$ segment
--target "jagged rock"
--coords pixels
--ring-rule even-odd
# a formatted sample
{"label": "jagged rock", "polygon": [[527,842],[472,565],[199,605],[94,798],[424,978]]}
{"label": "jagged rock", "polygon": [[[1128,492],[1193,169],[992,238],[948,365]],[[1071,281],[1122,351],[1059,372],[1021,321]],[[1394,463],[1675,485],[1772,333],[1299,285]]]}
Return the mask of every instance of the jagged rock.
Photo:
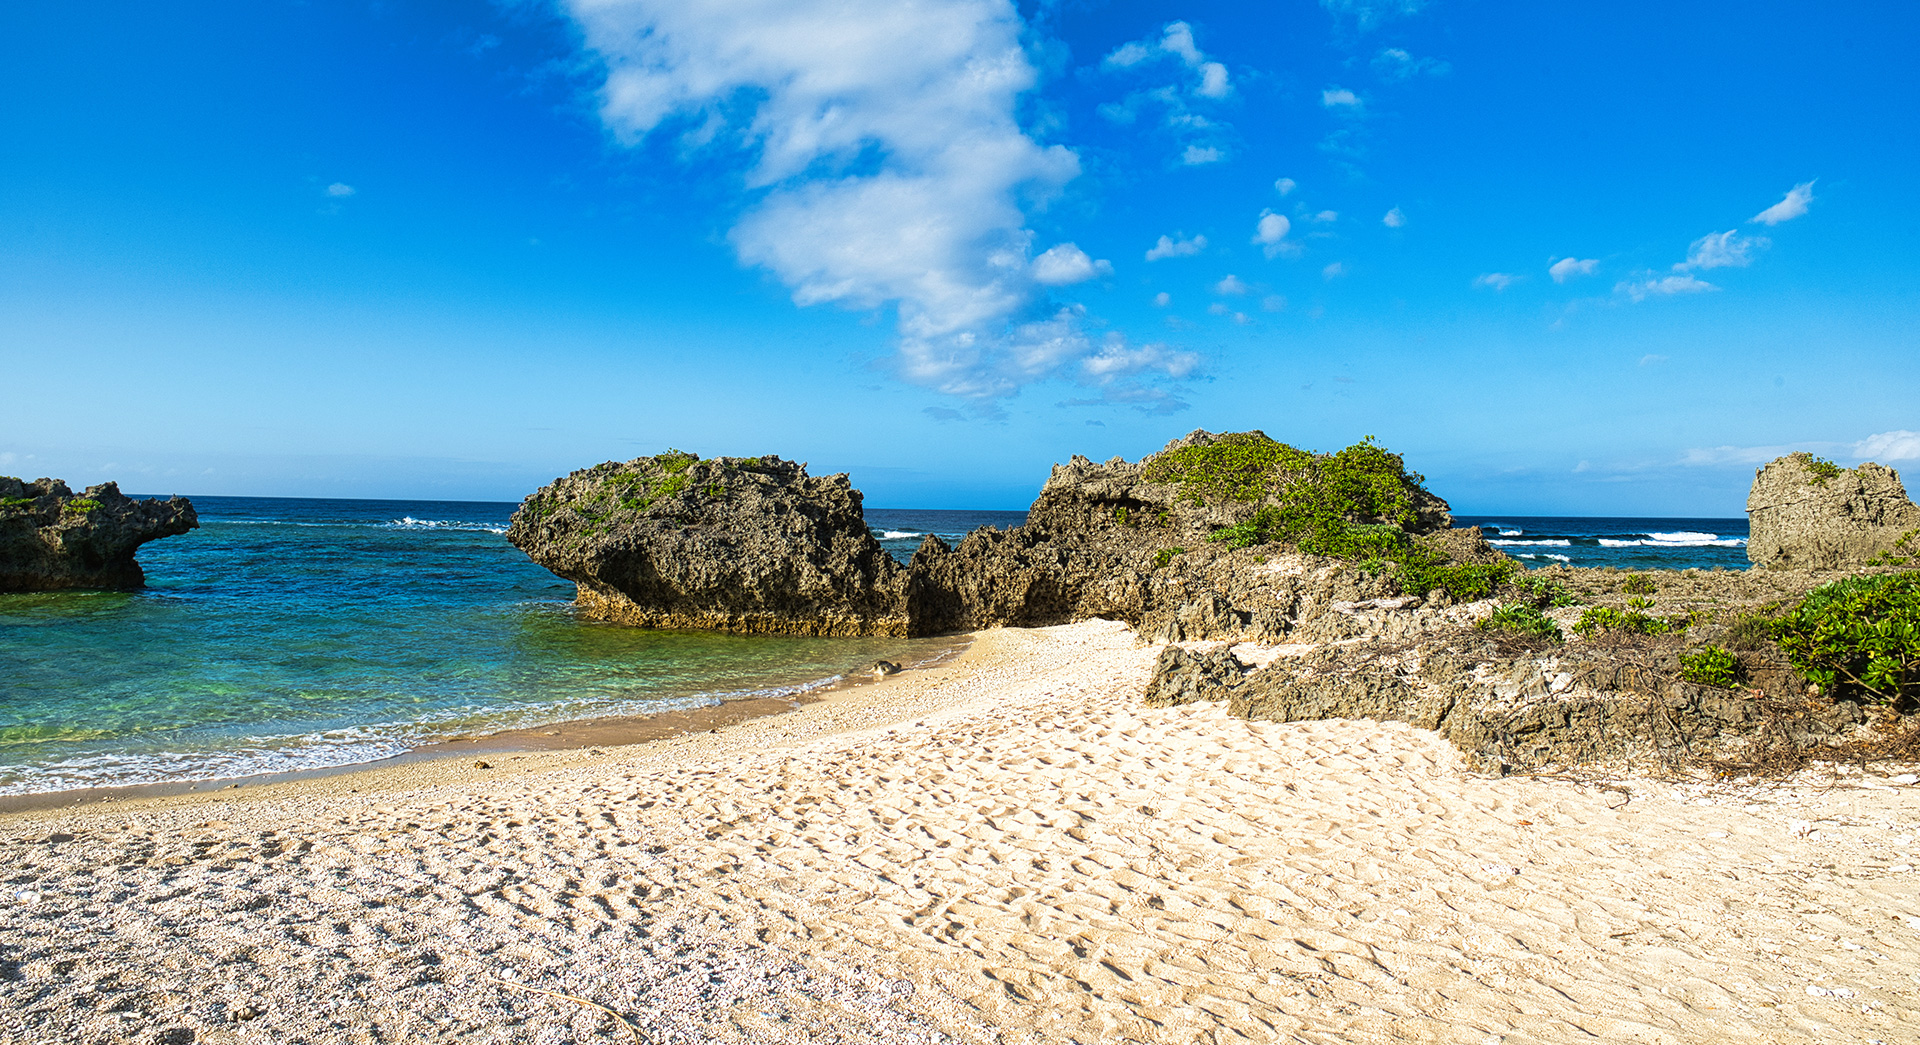
{"label": "jagged rock", "polygon": [[1892,557],[1920,563],[1920,507],[1909,499],[1896,470],[1869,461],[1853,469],[1838,469],[1804,452],[1777,458],[1758,471],[1746,503],[1751,525],[1747,549],[1750,561],[1767,567],[1795,569],[1841,569],[1868,565]]}
{"label": "jagged rock", "polygon": [[140,544],[197,529],[197,515],[190,501],[177,497],[165,501],[128,499],[113,482],[91,486],[77,497],[63,481],[43,478],[29,482],[0,475],[0,591],[40,591],[79,588],[137,588],[144,585],[144,575],[134,556]]}
{"label": "jagged rock", "polygon": [[[929,536],[903,569],[871,538],[846,475],[810,479],[802,467],[776,458],[696,460],[690,455],[663,455],[576,472],[531,496],[516,515],[507,537],[536,561],[578,585],[580,609],[593,617],[646,626],[805,634],[929,635],[1001,626],[1035,627],[1099,617],[1125,621],[1151,640],[1285,636],[1336,603],[1396,596],[1396,582],[1343,561],[1275,553],[1275,547],[1235,549],[1208,540],[1217,529],[1246,522],[1264,502],[1198,498],[1156,475],[1154,464],[1166,454],[1227,439],[1266,438],[1257,432],[1224,437],[1198,430],[1137,463],[1114,459],[1100,466],[1081,456],[1055,467],[1021,528],[974,531],[955,546]],[[1405,478],[1416,537],[1459,563],[1501,560],[1475,530],[1451,530],[1446,503]]]}
{"label": "jagged rock", "polygon": [[862,518],[861,497],[844,474],[812,478],[803,465],[774,457],[701,459],[671,453],[577,471],[531,495],[513,517],[507,539],[544,567],[577,584],[579,610],[598,619],[650,627],[800,635],[907,635],[910,627],[904,609],[905,572],[872,537]]}

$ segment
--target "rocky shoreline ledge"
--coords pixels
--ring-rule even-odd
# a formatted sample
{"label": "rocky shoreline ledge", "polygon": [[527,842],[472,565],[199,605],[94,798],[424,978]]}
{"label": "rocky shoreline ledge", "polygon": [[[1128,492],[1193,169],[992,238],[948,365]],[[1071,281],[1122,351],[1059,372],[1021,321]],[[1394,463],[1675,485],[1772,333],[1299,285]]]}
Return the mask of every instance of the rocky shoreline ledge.
{"label": "rocky shoreline ledge", "polygon": [[1920,598],[1920,514],[1892,469],[1869,463],[1850,470],[1798,453],[1761,468],[1752,493],[1754,571],[1625,571],[1560,567],[1530,570],[1488,545],[1477,528],[1453,528],[1449,507],[1398,456],[1368,441],[1333,454],[1312,454],[1254,433],[1194,432],[1141,460],[1056,464],[1022,527],[972,532],[955,547],[930,536],[903,567],[869,533],[848,476],[809,477],[804,465],[774,457],[702,459],[680,451],[577,471],[527,498],[507,536],[540,564],[577,583],[582,613],[623,624],[761,633],[924,635],[998,627],[1042,627],[1098,618],[1126,622],[1144,642],[1165,644],[1144,699],[1159,706],[1221,700],[1237,718],[1277,721],[1354,717],[1398,721],[1441,732],[1482,772],[1603,761],[1709,764],[1722,769],[1796,767],[1812,755],[1856,757],[1916,755],[1914,648],[1889,689],[1841,678],[1803,641],[1788,618],[1843,582],[1873,588],[1897,630]]}
{"label": "rocky shoreline ledge", "polygon": [[185,534],[199,525],[192,503],[184,498],[136,500],[123,495],[115,482],[93,485],[78,496],[61,480],[42,478],[30,482],[0,475],[0,593],[96,588],[120,589],[144,587],[145,577],[134,556],[141,545],[164,537]]}

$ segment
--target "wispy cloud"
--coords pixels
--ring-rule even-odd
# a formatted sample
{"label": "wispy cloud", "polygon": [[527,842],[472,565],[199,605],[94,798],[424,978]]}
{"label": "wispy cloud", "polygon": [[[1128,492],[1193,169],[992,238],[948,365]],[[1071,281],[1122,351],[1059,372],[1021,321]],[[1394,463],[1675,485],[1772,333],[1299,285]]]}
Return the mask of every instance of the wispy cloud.
{"label": "wispy cloud", "polygon": [[325,187],[323,194],[331,198],[344,198],[356,195],[356,189],[351,185],[340,182],[334,182]]}
{"label": "wispy cloud", "polygon": [[1426,0],[1321,0],[1321,6],[1338,19],[1351,22],[1358,31],[1367,32],[1395,18],[1414,15],[1424,6]]}
{"label": "wispy cloud", "polygon": [[1547,269],[1555,284],[1563,284],[1575,278],[1594,274],[1597,270],[1599,263],[1597,259],[1580,259],[1573,257],[1565,257],[1552,262]]}
{"label": "wispy cloud", "polygon": [[1349,270],[1343,262],[1333,262],[1323,267],[1322,272],[1323,279],[1330,281],[1345,276]]}
{"label": "wispy cloud", "polygon": [[599,114],[617,139],[633,145],[664,128],[714,128],[711,148],[737,148],[747,161],[741,177],[745,209],[728,237],[742,262],[767,269],[789,286],[796,304],[896,309],[901,376],[955,395],[1009,395],[1025,382],[1076,369],[1077,356],[1094,352],[1071,313],[1021,323],[1040,291],[1021,204],[1048,199],[1079,172],[1077,156],[1062,147],[1041,145],[1021,130],[1014,107],[1037,78],[1020,41],[1024,26],[1012,7],[994,0],[964,0],[932,5],[873,0],[792,0],[783,4],[742,4],[713,0],[569,0],[587,46],[606,69]]}
{"label": "wispy cloud", "polygon": [[1810,181],[1796,185],[1786,193],[1783,199],[1751,218],[1750,222],[1773,226],[1806,214],[1814,197],[1811,190],[1814,182]]}
{"label": "wispy cloud", "polygon": [[1855,458],[1863,460],[1888,461],[1920,460],[1920,432],[1908,430],[1895,430],[1870,436],[1852,445],[1852,453]]}
{"label": "wispy cloud", "polygon": [[1797,451],[1829,449],[1833,444],[1823,443],[1797,443],[1780,445],[1743,447],[1727,445],[1705,448],[1694,448],[1684,451],[1680,464],[1696,466],[1712,466],[1732,464],[1760,464]]}
{"label": "wispy cloud", "polygon": [[1292,193],[1297,187],[1297,183],[1293,178],[1283,177],[1276,180],[1273,187],[1284,197]]}
{"label": "wispy cloud", "polygon": [[1371,62],[1373,70],[1384,79],[1393,82],[1402,82],[1421,75],[1443,76],[1452,70],[1449,63],[1429,57],[1416,57],[1402,48],[1387,48],[1379,52]]}
{"label": "wispy cloud", "polygon": [[1619,282],[1614,289],[1616,294],[1622,294],[1637,303],[1650,297],[1683,295],[1715,291],[1719,289],[1716,285],[1701,280],[1690,274],[1648,278]]}
{"label": "wispy cloud", "polygon": [[1184,69],[1183,80],[1130,93],[1123,101],[1099,106],[1101,115],[1118,123],[1132,123],[1141,109],[1157,107],[1164,110],[1163,125],[1185,139],[1179,162],[1190,166],[1218,162],[1226,158],[1225,150],[1216,137],[1226,128],[1194,110],[1191,100],[1219,101],[1233,94],[1230,71],[1223,63],[1209,59],[1196,43],[1192,25],[1183,21],[1168,22],[1157,39],[1130,41],[1114,49],[1102,60],[1102,67],[1113,72],[1143,72],[1171,60]]}
{"label": "wispy cloud", "polygon": [[1334,110],[1357,111],[1363,107],[1363,101],[1352,91],[1343,87],[1334,86],[1323,89],[1321,98],[1323,107]]}
{"label": "wispy cloud", "polygon": [[1696,269],[1708,269],[1728,267],[1745,267],[1751,264],[1753,251],[1765,248],[1770,242],[1764,237],[1741,237],[1736,229],[1720,233],[1711,233],[1695,241],[1691,246],[1686,260],[1673,266],[1674,271],[1681,272]]}
{"label": "wispy cloud", "polygon": [[1079,283],[1113,273],[1111,262],[1091,258],[1073,243],[1064,243],[1049,249],[1035,258],[1032,267],[1033,278],[1040,284],[1051,286],[1065,286]]}
{"label": "wispy cloud", "polygon": [[1473,286],[1489,288],[1497,292],[1502,292],[1513,284],[1521,281],[1523,277],[1515,274],[1500,272],[1491,272],[1477,276],[1473,281]]}
{"label": "wispy cloud", "polygon": [[1248,285],[1233,274],[1229,274],[1213,286],[1214,293],[1225,295],[1245,295],[1248,291]]}
{"label": "wispy cloud", "polygon": [[1186,166],[1195,166],[1216,163],[1222,161],[1225,157],[1223,150],[1215,146],[1195,144],[1190,144],[1182,151],[1180,162]]}
{"label": "wispy cloud", "polygon": [[1192,256],[1204,250],[1208,243],[1205,235],[1197,235],[1189,239],[1180,237],[1176,236],[1161,235],[1155,245],[1146,251],[1145,260],[1150,262],[1166,258]]}
{"label": "wispy cloud", "polygon": [[1382,224],[1389,228],[1401,228],[1407,224],[1407,218],[1402,209],[1396,206],[1389,210],[1382,218]]}

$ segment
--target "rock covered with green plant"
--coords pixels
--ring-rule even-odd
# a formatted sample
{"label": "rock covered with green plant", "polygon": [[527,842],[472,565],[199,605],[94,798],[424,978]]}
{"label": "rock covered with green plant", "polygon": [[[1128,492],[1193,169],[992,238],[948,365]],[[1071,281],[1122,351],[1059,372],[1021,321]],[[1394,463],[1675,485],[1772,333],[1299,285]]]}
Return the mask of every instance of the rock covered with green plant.
{"label": "rock covered with green plant", "polygon": [[197,529],[197,513],[186,498],[136,500],[123,495],[115,482],[97,484],[76,496],[64,481],[45,478],[29,481],[0,475],[0,593],[94,588],[111,589],[139,588],[145,584],[144,573],[134,557],[141,544]]}
{"label": "rock covered with green plant", "polygon": [[1773,460],[1758,471],[1746,503],[1751,526],[1747,549],[1750,560],[1763,567],[1797,569],[1844,569],[1874,565],[1920,565],[1920,506],[1909,499],[1897,471],[1870,461],[1850,470],[1802,451]]}
{"label": "rock covered with green plant", "polygon": [[862,517],[862,499],[845,474],[811,477],[803,464],[774,457],[701,459],[693,453],[674,451],[576,471],[529,496],[512,518],[507,539],[541,565],[576,584],[581,612],[598,619],[648,627],[798,635],[907,635],[912,630],[904,612],[905,572],[872,537]]}

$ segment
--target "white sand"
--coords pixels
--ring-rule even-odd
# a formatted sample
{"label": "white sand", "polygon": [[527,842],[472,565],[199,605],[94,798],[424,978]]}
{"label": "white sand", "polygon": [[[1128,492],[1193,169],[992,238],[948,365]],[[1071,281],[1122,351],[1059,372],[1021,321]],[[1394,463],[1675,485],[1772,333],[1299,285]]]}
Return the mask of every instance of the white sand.
{"label": "white sand", "polygon": [[1473,778],[1437,737],[1398,724],[1238,722],[1213,705],[1147,710],[1136,702],[1155,655],[1115,624],[1089,624],[985,634],[961,660],[716,734],[625,748],[434,763],[236,792],[12,816],[0,822],[0,1031],[9,1041],[632,1041],[637,1036],[600,1010],[517,983],[611,1007],[647,1041],[1512,1042],[1920,1042],[1920,790],[1895,786],[1712,788],[1632,781],[1621,791],[1564,780]]}

